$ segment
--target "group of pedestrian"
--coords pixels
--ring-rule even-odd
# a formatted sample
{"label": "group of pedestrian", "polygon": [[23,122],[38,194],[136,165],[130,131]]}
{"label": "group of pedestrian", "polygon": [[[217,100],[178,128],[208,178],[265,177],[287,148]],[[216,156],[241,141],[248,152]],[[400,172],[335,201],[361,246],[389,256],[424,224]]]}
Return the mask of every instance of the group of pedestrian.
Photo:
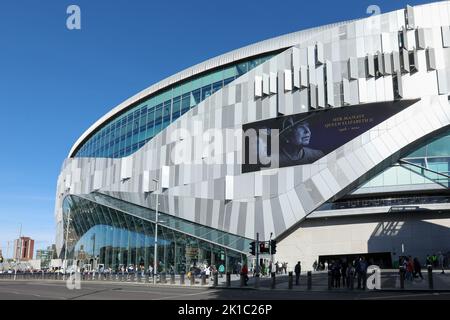
{"label": "group of pedestrian", "polygon": [[286,262],[278,262],[278,260],[275,264],[275,273],[278,274],[287,274],[288,263]]}
{"label": "group of pedestrian", "polygon": [[354,280],[357,279],[357,289],[365,289],[366,284],[368,263],[365,258],[362,256],[350,262],[339,260],[331,260],[328,264],[328,261],[317,263],[319,262],[315,261],[312,266],[314,271],[328,271],[330,277],[331,283],[331,287],[335,288],[346,287],[348,288],[353,287]]}
{"label": "group of pedestrian", "polygon": [[417,257],[412,258],[412,256],[409,256],[405,257],[401,257],[400,260],[399,265],[402,269],[403,273],[406,280],[413,281],[415,277],[416,278],[420,277],[422,281],[424,278],[421,271],[422,267],[421,263]]}
{"label": "group of pedestrian", "polygon": [[332,260],[328,266],[328,270],[330,274],[331,278],[331,286],[335,288],[340,288],[342,283],[342,287],[352,288],[355,278],[357,279],[357,289],[365,290],[366,286],[368,263],[365,258],[362,256],[357,259],[350,262],[343,262],[340,260]]}
{"label": "group of pedestrian", "polygon": [[439,252],[431,255],[427,255],[426,260],[427,267],[428,266],[432,266],[433,268],[437,268],[441,269],[441,273],[443,274],[445,273],[444,268],[449,265],[449,255],[445,256],[440,250]]}
{"label": "group of pedestrian", "polygon": [[220,263],[218,267],[217,266],[213,264],[209,265],[206,261],[202,264],[198,265],[195,263],[191,264],[191,265],[187,274],[187,278],[189,279],[192,277],[201,277],[205,275],[206,279],[211,279],[214,274],[218,273],[222,278],[225,271],[225,267],[223,263]]}
{"label": "group of pedestrian", "polygon": [[313,263],[313,270],[316,271],[328,271],[328,270],[329,264],[328,266],[328,261],[318,263],[317,260]]}

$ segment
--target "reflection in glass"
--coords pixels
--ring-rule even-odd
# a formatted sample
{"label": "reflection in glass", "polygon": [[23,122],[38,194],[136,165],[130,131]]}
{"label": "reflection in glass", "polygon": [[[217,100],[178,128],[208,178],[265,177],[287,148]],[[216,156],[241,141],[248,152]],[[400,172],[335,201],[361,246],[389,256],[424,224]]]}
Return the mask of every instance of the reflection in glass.
{"label": "reflection in glass", "polygon": [[[134,270],[153,266],[154,233],[154,211],[131,204],[100,194],[96,193],[81,197],[77,196],[67,196],[63,204],[64,216],[70,209],[72,218],[69,228],[68,256],[69,262],[95,269],[102,267],[117,272],[123,267],[128,267],[132,266]],[[198,272],[203,264],[219,266],[226,263],[229,271],[238,271],[244,257],[241,252],[248,248],[250,240],[229,234],[161,213],[158,242],[158,272],[179,273],[190,271]],[[234,246],[238,246],[236,250],[229,249]]]}

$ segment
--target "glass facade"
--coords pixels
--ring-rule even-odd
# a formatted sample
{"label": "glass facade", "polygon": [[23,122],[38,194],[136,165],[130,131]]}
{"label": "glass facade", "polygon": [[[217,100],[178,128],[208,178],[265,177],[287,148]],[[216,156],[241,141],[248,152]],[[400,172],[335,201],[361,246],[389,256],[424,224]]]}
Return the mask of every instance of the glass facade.
{"label": "glass facade", "polygon": [[88,157],[121,158],[134,153],[171,123],[214,93],[237,78],[273,57],[275,53],[271,53],[246,62],[242,62],[206,74],[177,85],[150,97],[104,125],[76,151],[75,157]]}
{"label": "glass facade", "polygon": [[[445,176],[434,174],[429,171],[422,170],[419,168],[411,166],[406,167],[404,166],[396,165],[389,168],[368,182],[360,188],[360,192],[368,188],[377,188],[426,184],[440,183],[441,185],[449,187],[449,181]],[[406,161],[445,175],[450,175],[450,130],[430,141],[415,151],[407,155],[404,159]]]}
{"label": "glass facade", "polygon": [[[70,226],[67,235],[67,259],[76,261],[80,267],[85,266],[96,268],[101,265],[114,271],[118,271],[131,265],[136,268],[153,266],[154,259],[155,233],[155,211],[97,193],[86,196],[68,196],[63,203],[64,221],[70,220]],[[238,270],[237,265],[245,259],[243,251],[249,247],[250,240],[203,226],[159,212],[158,231],[158,272],[169,272],[182,273],[205,263],[209,265],[213,264],[217,267],[222,263],[230,273]]]}

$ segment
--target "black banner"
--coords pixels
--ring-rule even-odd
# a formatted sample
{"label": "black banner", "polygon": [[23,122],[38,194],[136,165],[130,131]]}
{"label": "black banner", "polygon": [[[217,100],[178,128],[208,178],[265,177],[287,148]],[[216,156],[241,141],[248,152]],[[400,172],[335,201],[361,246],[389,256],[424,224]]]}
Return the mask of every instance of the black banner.
{"label": "black banner", "polygon": [[280,117],[249,124],[243,125],[244,137],[244,150],[242,170],[243,173],[261,170],[263,168],[277,168],[309,164],[313,163],[333,151],[381,123],[420,100],[416,99],[377,103],[372,103],[317,111]]}

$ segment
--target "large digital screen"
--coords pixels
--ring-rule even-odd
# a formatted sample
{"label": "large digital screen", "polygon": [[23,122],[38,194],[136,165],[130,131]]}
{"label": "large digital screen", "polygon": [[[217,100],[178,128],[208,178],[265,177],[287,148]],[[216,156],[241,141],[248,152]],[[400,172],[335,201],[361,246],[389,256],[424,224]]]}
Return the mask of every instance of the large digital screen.
{"label": "large digital screen", "polygon": [[242,173],[257,171],[266,168],[278,168],[310,164],[316,161],[413,104],[419,100],[402,100],[393,102],[371,103],[317,111],[280,117],[244,125],[243,145],[244,147]]}

